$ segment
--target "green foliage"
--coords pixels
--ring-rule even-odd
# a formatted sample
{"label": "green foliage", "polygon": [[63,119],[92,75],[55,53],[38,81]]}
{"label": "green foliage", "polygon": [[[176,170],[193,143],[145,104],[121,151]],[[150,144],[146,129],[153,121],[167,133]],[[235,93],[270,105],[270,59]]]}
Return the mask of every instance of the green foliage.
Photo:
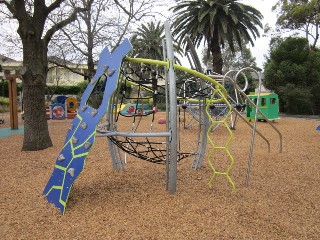
{"label": "green foliage", "polygon": [[82,82],[78,83],[77,85],[71,86],[66,86],[62,85],[58,86],[47,86],[47,90],[46,94],[49,95],[78,95],[83,93],[86,88],[88,84],[87,80]]}
{"label": "green foliage", "polygon": [[5,97],[0,97],[0,113],[6,112],[9,111],[9,99]]}
{"label": "green foliage", "polygon": [[[9,97],[8,82],[9,81],[0,81],[0,96],[7,97],[7,98]],[[21,83],[17,83],[17,94],[22,91],[22,85]]]}
{"label": "green foliage", "polygon": [[9,103],[9,99],[4,97],[0,97],[0,104],[3,104],[8,105]]}
{"label": "green foliage", "polygon": [[254,45],[253,41],[259,34],[258,27],[262,27],[262,23],[259,21],[262,19],[262,15],[257,9],[234,0],[219,1],[211,0],[179,0],[176,5],[172,9],[175,14],[175,18],[173,24],[174,29],[173,33],[181,43],[185,40],[186,35],[190,35],[191,40],[195,46],[199,46],[204,39],[208,45],[208,48],[213,56],[213,70],[218,73],[222,73],[221,47],[224,47],[225,43],[228,43],[232,52],[235,51],[234,41],[241,47],[243,38],[245,42],[249,42]]}
{"label": "green foliage", "polygon": [[[222,49],[223,67],[223,71],[222,71],[224,74],[230,70],[239,70],[242,68],[246,67],[250,67],[257,68],[256,63],[256,59],[252,55],[251,50],[246,46],[244,41],[241,49],[236,43],[235,46],[234,52],[233,52],[228,44]],[[207,54],[208,50],[207,48],[204,48],[202,54],[202,62],[207,66],[209,66],[209,62],[212,62],[212,56],[211,56]]]}
{"label": "green foliage", "polygon": [[310,89],[300,87],[296,87],[296,85],[292,84],[288,84],[285,86],[280,88],[279,91],[279,95],[281,96],[280,101],[281,106],[280,110],[284,112],[295,114],[309,114],[313,113],[313,106],[312,102],[313,100],[313,96],[310,91]]}
{"label": "green foliage", "polygon": [[282,40],[278,39],[276,44],[274,44],[271,50],[270,58],[265,66],[265,80],[264,85],[269,89],[274,91],[279,94],[280,103],[280,110],[285,112],[299,114],[320,114],[320,51],[316,49],[311,50],[308,46],[308,41],[303,38],[294,38],[290,37]]}
{"label": "green foliage", "polygon": [[158,109],[162,111],[165,111],[166,109],[166,104],[164,103],[158,103],[157,106]]}
{"label": "green foliage", "polygon": [[135,57],[161,60],[163,59],[162,46],[162,40],[165,38],[164,33],[164,26],[160,21],[156,23],[152,21],[146,24],[142,24],[137,30],[134,34],[135,35],[131,38],[131,42],[133,46],[133,50],[131,54]]}
{"label": "green foliage", "polygon": [[[165,37],[165,32],[163,23],[159,21],[156,23],[152,21],[145,24],[147,25],[143,24],[139,27],[130,40],[133,46],[133,51],[130,52],[131,56],[138,58],[143,58],[159,60],[163,60],[163,41],[162,41]],[[182,54],[182,48],[175,44],[173,46],[176,53],[180,55]],[[176,62],[180,63],[178,58],[175,56]]]}
{"label": "green foliage", "polygon": [[306,34],[306,40],[310,35],[313,41],[312,48],[315,48],[319,37],[318,31],[314,31],[314,29],[319,29],[319,13],[320,9],[319,0],[279,0],[275,6],[272,7],[273,11],[277,11],[278,15],[277,23],[278,31],[282,29],[287,29],[295,31],[301,31]]}

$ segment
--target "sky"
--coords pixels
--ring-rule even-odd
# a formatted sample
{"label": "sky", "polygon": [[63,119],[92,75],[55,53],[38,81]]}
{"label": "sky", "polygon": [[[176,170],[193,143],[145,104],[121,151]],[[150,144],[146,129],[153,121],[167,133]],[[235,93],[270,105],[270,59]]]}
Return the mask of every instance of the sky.
{"label": "sky", "polygon": [[[272,12],[271,10],[272,6],[276,4],[277,0],[243,0],[239,2],[241,2],[245,4],[250,5],[254,7],[260,11],[264,17],[263,21],[262,19],[263,26],[268,23],[269,27],[273,27],[275,26],[276,18],[276,13]],[[255,46],[251,48],[252,55],[256,58],[256,60],[258,67],[263,68],[263,65],[266,60],[265,59],[265,55],[267,55],[269,50],[269,47],[270,37],[259,37],[255,42]],[[182,61],[182,65],[186,65],[186,67],[188,67],[188,63],[187,59],[183,59]],[[0,46],[0,53],[5,54],[5,50]],[[198,49],[197,50],[199,57],[201,57],[201,52],[202,48]],[[13,27],[11,26],[7,26],[6,29],[10,29]],[[263,31],[261,28],[261,36],[263,35]],[[166,8],[168,8],[168,5],[166,5]],[[2,26],[2,30],[3,32],[3,28]],[[4,24],[7,25],[8,23]]]}
{"label": "sky", "polygon": [[[242,2],[248,5],[250,5],[254,7],[261,12],[264,17],[262,21],[264,27],[267,22],[270,27],[275,27],[276,20],[277,18],[276,13],[271,11],[272,6],[276,5],[277,0],[243,0]],[[252,55],[256,58],[256,60],[258,67],[262,68],[263,64],[266,60],[264,56],[264,55],[268,55],[269,47],[269,43],[271,38],[269,37],[259,37],[255,42],[255,46],[251,48]],[[261,30],[261,34],[260,35],[262,36],[263,32],[263,30]]]}

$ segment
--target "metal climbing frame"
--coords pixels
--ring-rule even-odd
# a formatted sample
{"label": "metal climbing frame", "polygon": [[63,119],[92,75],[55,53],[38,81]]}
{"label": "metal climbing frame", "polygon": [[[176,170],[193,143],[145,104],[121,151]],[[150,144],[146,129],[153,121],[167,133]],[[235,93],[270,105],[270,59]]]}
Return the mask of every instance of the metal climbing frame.
{"label": "metal climbing frame", "polygon": [[[111,155],[114,168],[119,169],[119,170],[125,168],[119,151],[115,149],[115,146],[133,155],[149,161],[158,162],[162,160],[166,161],[168,164],[167,181],[167,190],[171,193],[175,193],[176,189],[177,162],[178,154],[177,144],[178,140],[177,129],[177,112],[176,104],[177,100],[175,76],[174,71],[174,60],[172,38],[170,32],[170,27],[168,22],[165,23],[166,41],[166,50],[167,62],[144,59],[138,59],[126,58],[125,61],[130,63],[142,63],[161,66],[166,68],[166,86],[167,110],[166,110],[168,118],[166,125],[166,131],[162,132],[149,132],[139,133],[135,132],[136,128],[132,128],[130,132],[117,132],[117,128],[116,124],[117,120],[117,111],[114,110],[114,107],[117,103],[119,99],[120,83],[118,85],[118,92],[113,96],[111,104],[110,104],[107,118],[108,120],[108,126],[106,131],[101,131],[100,129],[101,134],[97,134],[97,137],[109,137],[109,145],[112,153]],[[160,150],[153,147],[149,139],[153,137],[162,137],[166,139],[166,150]],[[144,147],[155,155],[153,158],[149,158],[147,151],[139,152],[138,147]],[[140,142],[133,139],[138,138],[143,137],[147,139],[145,142]],[[120,141],[118,137],[125,137],[124,141]],[[183,158],[184,156],[179,155],[179,158]],[[138,84],[139,89],[142,86]],[[134,113],[134,119],[137,117]]]}
{"label": "metal climbing frame", "polygon": [[[249,123],[239,114],[239,115],[252,129],[252,134],[249,154],[249,158],[247,164],[247,172],[245,182],[245,186],[248,186],[249,182],[250,172],[252,159],[253,157],[253,153],[255,137],[255,133],[257,133],[267,142],[268,146],[268,150],[270,153],[270,144],[268,140],[256,129],[256,124],[258,116],[258,113],[262,116],[265,121],[275,130],[279,137],[279,153],[282,153],[282,148],[283,144],[282,135],[281,133],[276,127],[260,110],[258,106],[242,91],[241,92],[239,87],[236,82],[239,75],[239,74],[243,74],[244,71],[248,71],[249,70],[255,73],[258,77],[259,81],[257,97],[257,103],[259,103],[260,99],[261,90],[262,82],[261,78],[261,74],[256,71],[255,69],[249,67],[239,70],[241,71],[236,71],[237,73],[234,79],[230,78],[229,77],[229,81],[233,84],[236,89],[238,89],[241,94],[254,109],[255,107],[255,116],[253,126]],[[224,76],[228,77],[228,75],[233,71],[230,71]]]}
{"label": "metal climbing frame", "polygon": [[[208,88],[207,81],[203,81],[201,78],[197,78],[193,80],[187,79],[183,84],[183,89],[184,89],[182,98],[178,98],[179,102],[179,109],[182,108],[183,114],[183,127],[187,128],[193,125],[197,128],[197,142],[195,154],[192,163],[191,167],[196,170],[201,168],[207,146],[207,133],[209,125],[209,119],[206,113],[206,100],[210,95],[211,89]],[[204,74],[203,73],[200,61],[190,38],[189,35],[186,35],[185,39],[187,47],[186,55],[188,59],[192,69],[194,69],[200,73]],[[186,91],[188,82],[196,84],[196,88],[190,91]],[[193,91],[197,93],[201,92],[203,94],[194,94],[190,97],[186,96],[186,92],[191,92]],[[189,121],[186,126],[186,113],[192,116]]]}
{"label": "metal climbing frame", "polygon": [[[175,70],[183,71],[188,73],[211,84],[212,91],[217,94],[219,99],[210,100],[209,103],[216,102],[220,100],[226,102],[227,92],[221,84],[207,76],[194,70],[190,69],[174,64],[173,57],[172,41],[169,29],[169,25],[167,22],[165,26],[166,34],[167,61],[161,61],[146,59],[141,59],[125,57],[131,50],[132,46],[126,38],[115,50],[111,52],[106,48],[101,52],[96,73],[92,80],[88,85],[82,96],[78,113],[71,123],[67,132],[63,147],[55,160],[54,169],[44,189],[43,193],[49,202],[55,204],[63,214],[66,208],[68,197],[73,184],[84,168],[87,157],[94,143],[96,137],[109,137],[110,141],[125,150],[131,150],[126,145],[133,147],[134,151],[144,157],[144,153],[140,153],[134,149],[136,144],[144,145],[144,143],[133,142],[132,137],[143,138],[161,137],[166,139],[166,146],[165,155],[160,150],[160,158],[164,159],[168,165],[167,188],[170,193],[176,193],[177,160],[186,157],[183,153],[179,152],[179,142],[177,118],[177,101],[175,75]],[[166,98],[169,107],[166,113],[167,119],[166,131],[156,133],[151,131],[147,132],[123,132],[117,131],[116,124],[116,115],[110,114],[117,112],[114,104],[119,98],[116,93],[120,91],[119,79],[123,78],[121,71],[122,71],[123,62],[134,63],[142,63],[165,67],[168,80],[165,85]],[[118,169],[123,168],[122,161],[119,157],[119,151],[113,151],[117,148],[112,148],[113,166]],[[97,126],[106,113],[108,117],[105,130],[101,134],[97,134]],[[95,89],[99,89],[102,94],[100,103],[94,103],[92,96],[94,96]],[[220,174],[225,175],[232,184],[229,174],[232,164],[225,173]],[[120,136],[130,140],[125,142],[121,142],[116,139]],[[231,140],[231,137],[222,149],[227,150],[228,145]],[[152,147],[147,139],[148,144],[147,148]],[[151,152],[156,153],[155,147]],[[215,172],[213,176],[221,173]],[[213,120],[212,124],[216,124]]]}
{"label": "metal climbing frame", "polygon": [[[194,70],[170,63],[170,61],[162,61],[147,59],[130,58],[126,56],[125,61],[129,63],[147,64],[157,66],[162,66],[168,69],[167,74],[169,82],[165,84],[167,100],[167,106],[169,106],[166,111],[167,119],[166,131],[157,133],[151,131],[142,133],[134,131],[126,132],[119,132],[117,128],[117,115],[114,107],[119,99],[118,95],[113,97],[114,101],[110,105],[112,109],[109,109],[108,122],[109,126],[106,131],[100,134],[97,134],[97,137],[109,137],[112,149],[112,155],[113,166],[117,169],[122,169],[124,165],[121,156],[114,146],[120,148],[128,153],[148,161],[155,162],[159,162],[158,160],[149,156],[147,150],[149,150],[153,153],[159,153],[158,149],[152,146],[152,142],[148,139],[155,137],[162,137],[166,139],[168,151],[164,150],[156,157],[170,165],[168,166],[167,184],[169,192],[173,193],[176,189],[176,162],[187,156],[194,155],[193,166],[195,168],[199,168],[205,151],[205,144],[201,144],[201,140],[196,143],[195,150],[192,154],[185,153],[181,153],[179,147],[179,139],[177,121],[177,104],[176,86],[174,74],[174,70],[184,71],[194,76],[204,82],[210,82],[212,86],[212,91],[217,88],[219,89],[219,93],[224,95],[226,97],[227,93],[221,84],[209,77]],[[195,99],[188,99],[192,102],[198,103],[202,101],[204,102],[203,107],[207,103],[203,100]],[[208,129],[209,124],[205,123],[201,130],[202,132]],[[198,139],[202,138],[207,137],[206,132],[203,133],[200,138],[198,134]],[[138,138],[147,138],[144,141],[134,140]],[[139,151],[138,147],[145,147],[146,150]],[[167,48],[171,44],[166,44]],[[170,74],[170,67],[172,67],[172,70]],[[121,140],[120,138],[125,138],[125,140]],[[172,57],[168,56],[169,60]],[[120,90],[115,93],[118,94]]]}

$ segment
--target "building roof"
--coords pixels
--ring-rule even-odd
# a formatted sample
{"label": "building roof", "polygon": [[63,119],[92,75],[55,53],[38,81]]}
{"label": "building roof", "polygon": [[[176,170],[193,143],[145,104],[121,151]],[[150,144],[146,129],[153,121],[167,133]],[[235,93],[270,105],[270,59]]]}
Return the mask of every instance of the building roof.
{"label": "building roof", "polygon": [[19,62],[15,60],[1,54],[0,55],[0,64],[10,63],[14,62],[16,63]]}

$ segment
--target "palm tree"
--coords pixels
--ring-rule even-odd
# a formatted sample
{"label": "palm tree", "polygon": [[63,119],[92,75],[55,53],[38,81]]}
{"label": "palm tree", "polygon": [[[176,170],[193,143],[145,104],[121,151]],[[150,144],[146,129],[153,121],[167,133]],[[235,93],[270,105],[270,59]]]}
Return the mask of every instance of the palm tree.
{"label": "palm tree", "polygon": [[[146,24],[142,24],[133,35],[130,40],[133,46],[132,56],[139,58],[146,58],[150,59],[163,60],[163,39],[165,39],[164,25],[160,22],[155,23],[152,21]],[[176,43],[172,46],[177,54],[182,55],[182,49]],[[175,56],[175,60],[179,63],[179,59]]]}
{"label": "palm tree", "polygon": [[163,52],[162,41],[165,37],[164,32],[164,26],[160,22],[156,23],[152,21],[145,24],[147,25],[143,24],[136,31],[131,39],[131,41],[133,45],[133,56],[135,57],[153,59],[159,60],[163,60]]}
{"label": "palm tree", "polygon": [[[164,25],[160,22],[155,23],[152,21],[146,24],[142,24],[140,28],[138,28],[131,39],[131,42],[133,46],[132,56],[139,58],[144,58],[160,60],[164,60],[163,53],[163,39],[165,38]],[[153,103],[156,107],[158,101],[157,97],[157,93],[158,89],[157,88],[158,82],[156,69],[151,69],[150,76],[152,80],[152,88],[154,92],[153,97]],[[175,43],[173,47],[177,53],[181,55],[182,49],[178,47]],[[176,61],[179,62],[178,58],[174,57]]]}
{"label": "palm tree", "polygon": [[208,46],[208,51],[210,51],[213,57],[213,68],[214,72],[221,74],[223,63],[221,52],[221,48],[223,48],[226,42],[229,44],[230,48],[233,52],[235,51],[234,42],[236,42],[241,49],[243,40],[254,45],[252,37],[255,39],[260,36],[257,26],[262,28],[262,22],[261,24],[262,15],[258,10],[250,6],[240,3],[236,0],[177,0],[178,4],[171,9],[175,14],[175,18],[173,24],[174,29],[173,34],[179,40],[180,44],[188,33],[195,46],[199,46],[202,40],[204,39]]}
{"label": "palm tree", "polygon": [[[163,50],[162,41],[165,37],[164,32],[164,26],[160,22],[156,23],[152,21],[146,24],[142,24],[136,31],[131,39],[131,42],[133,46],[133,50],[132,53],[133,57],[142,58],[154,59],[159,60],[163,60]],[[158,101],[157,92],[157,88],[158,82],[156,70],[152,69],[149,73],[152,80],[153,100],[153,105],[156,106]]]}

